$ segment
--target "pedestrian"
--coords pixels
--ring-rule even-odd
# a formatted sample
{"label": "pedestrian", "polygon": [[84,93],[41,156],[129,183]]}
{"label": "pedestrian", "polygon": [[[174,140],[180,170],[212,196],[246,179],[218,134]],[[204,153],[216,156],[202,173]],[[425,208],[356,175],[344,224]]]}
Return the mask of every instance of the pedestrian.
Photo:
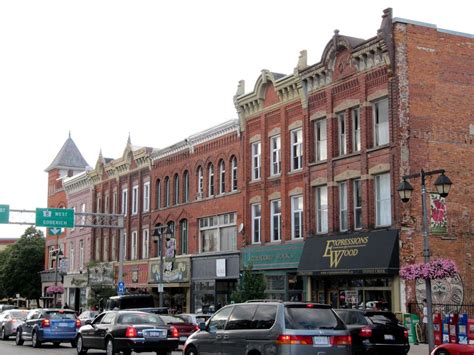
{"label": "pedestrian", "polygon": [[422,341],[423,343],[427,343],[428,336],[427,333],[428,313],[427,308],[427,300],[425,299],[423,299],[423,308],[422,327],[422,331],[423,337]]}

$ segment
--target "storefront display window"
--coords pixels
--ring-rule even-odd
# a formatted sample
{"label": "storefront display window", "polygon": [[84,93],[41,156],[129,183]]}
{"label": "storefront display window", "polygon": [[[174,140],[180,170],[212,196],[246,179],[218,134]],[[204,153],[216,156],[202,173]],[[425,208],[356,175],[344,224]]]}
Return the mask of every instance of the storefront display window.
{"label": "storefront display window", "polygon": [[266,296],[270,299],[276,299],[294,301],[301,301],[303,298],[303,279],[295,273],[287,273],[289,274],[273,275],[265,275],[266,284],[266,288],[265,292]]}
{"label": "storefront display window", "polygon": [[193,291],[194,297],[194,305],[195,313],[206,313],[214,311],[215,297],[215,281],[199,281],[193,283],[194,287]]}

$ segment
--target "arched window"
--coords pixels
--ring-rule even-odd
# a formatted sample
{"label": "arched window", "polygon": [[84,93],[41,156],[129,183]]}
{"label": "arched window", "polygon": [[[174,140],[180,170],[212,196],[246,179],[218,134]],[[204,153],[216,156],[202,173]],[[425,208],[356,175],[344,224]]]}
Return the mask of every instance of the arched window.
{"label": "arched window", "polygon": [[165,180],[165,207],[169,207],[170,205],[170,184],[169,177],[166,177]]}
{"label": "arched window", "polygon": [[155,191],[156,197],[156,207],[157,209],[161,208],[161,181],[159,178],[156,182],[155,188],[156,192]]}
{"label": "arched window", "polygon": [[181,246],[180,253],[183,254],[188,254],[188,223],[186,219],[184,219],[180,221],[180,238]]}
{"label": "arched window", "polygon": [[203,190],[203,170],[201,166],[199,166],[198,169],[197,173],[198,177],[198,187],[197,185],[198,198],[202,198]]}
{"label": "arched window", "polygon": [[178,174],[175,174],[174,179],[174,203],[175,205],[179,204],[179,178]]}
{"label": "arched window", "polygon": [[208,167],[208,196],[213,196],[214,194],[214,168],[212,163],[210,163]]}
{"label": "arched window", "polygon": [[225,164],[223,160],[221,160],[219,164],[219,193],[221,194],[225,193]]}
{"label": "arched window", "polygon": [[237,186],[237,160],[235,156],[234,155],[231,159],[231,169],[232,167],[231,176],[231,185],[232,191],[236,191],[238,187]]}
{"label": "arched window", "polygon": [[189,202],[189,172],[186,170],[183,175],[183,202]]}

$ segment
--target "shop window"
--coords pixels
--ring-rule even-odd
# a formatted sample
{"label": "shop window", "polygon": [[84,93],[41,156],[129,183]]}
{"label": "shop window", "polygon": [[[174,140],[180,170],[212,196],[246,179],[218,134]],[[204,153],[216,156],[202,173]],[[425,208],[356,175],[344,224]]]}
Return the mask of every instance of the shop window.
{"label": "shop window", "polygon": [[161,180],[158,179],[156,182],[155,189],[156,189],[155,194],[156,192],[156,208],[160,209],[161,207]]}
{"label": "shop window", "polygon": [[260,142],[256,142],[251,145],[252,161],[252,180],[259,180],[261,176],[261,144]]}
{"label": "shop window", "polygon": [[348,223],[347,190],[347,182],[343,182],[339,184],[339,227],[341,232],[349,230],[348,229]]}
{"label": "shop window", "polygon": [[212,163],[210,163],[208,167],[208,195],[209,197],[214,196],[214,167]]}
{"label": "shop window", "polygon": [[316,188],[316,211],[317,215],[316,221],[317,233],[319,234],[328,233],[328,195],[327,186],[321,186]]}
{"label": "shop window", "polygon": [[134,185],[132,189],[132,215],[136,215],[138,212],[138,185]]}
{"label": "shop window", "polygon": [[189,202],[189,172],[186,170],[183,175],[183,202]]}
{"label": "shop window", "polygon": [[316,161],[323,161],[327,159],[327,121],[326,118],[315,121],[315,141]]}
{"label": "shop window", "polygon": [[376,209],[376,226],[388,226],[392,224],[391,217],[391,198],[390,177],[390,173],[375,176],[375,187]]}
{"label": "shop window", "polygon": [[361,149],[361,133],[360,114],[360,110],[359,108],[355,108],[351,110],[352,118],[352,148],[353,152],[359,152]]}
{"label": "shop window", "polygon": [[292,226],[291,224],[292,230],[292,239],[299,239],[303,237],[303,196],[295,196],[291,198],[291,218]]}
{"label": "shop window", "polygon": [[354,206],[354,229],[361,229],[362,227],[362,201],[361,180],[357,179],[353,181]]}
{"label": "shop window", "polygon": [[389,143],[389,132],[388,109],[388,99],[387,98],[374,102],[372,107],[374,124],[374,140],[375,146],[379,146],[384,145]]}
{"label": "shop window", "polygon": [[175,205],[179,204],[179,175],[177,174],[175,174],[174,179],[174,203]]}
{"label": "shop window", "polygon": [[200,252],[212,252],[233,250],[237,250],[237,231],[235,213],[222,214],[224,215],[205,217],[199,219],[200,247]]}
{"label": "shop window", "polygon": [[223,160],[221,160],[219,164],[219,187],[220,185],[219,192],[220,194],[224,194],[225,192],[225,164]]}
{"label": "shop window", "polygon": [[256,244],[261,242],[260,236],[261,230],[261,204],[254,204],[251,206],[252,214],[252,243]]}
{"label": "shop window", "polygon": [[270,147],[271,151],[270,162],[270,173],[272,176],[279,175],[281,172],[281,139],[279,135],[270,138]]}
{"label": "shop window", "polygon": [[303,150],[303,141],[302,128],[291,131],[291,170],[298,170],[302,168]]}
{"label": "shop window", "polygon": [[271,241],[279,241],[281,237],[281,200],[279,199],[277,200],[273,200],[270,202],[271,206]]}
{"label": "shop window", "polygon": [[338,137],[338,150],[339,156],[344,155],[347,153],[346,134],[345,116],[343,112],[336,114],[337,119]]}
{"label": "shop window", "polygon": [[231,164],[232,172],[231,170],[232,177],[231,175],[232,185],[232,191],[236,191],[238,187],[237,184],[238,179],[237,176],[237,160],[235,156],[231,158]]}

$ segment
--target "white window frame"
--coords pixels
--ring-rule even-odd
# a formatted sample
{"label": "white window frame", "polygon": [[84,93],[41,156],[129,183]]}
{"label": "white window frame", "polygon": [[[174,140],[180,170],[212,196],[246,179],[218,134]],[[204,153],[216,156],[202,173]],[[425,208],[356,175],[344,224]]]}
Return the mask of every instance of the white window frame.
{"label": "white window frame", "polygon": [[220,194],[224,194],[225,192],[225,164],[224,160],[221,160],[219,164],[219,192]]}
{"label": "white window frame", "polygon": [[180,232],[181,252],[181,254],[188,254],[189,245],[188,232],[188,219],[184,219],[179,222]]}
{"label": "white window frame", "polygon": [[261,242],[261,203],[251,204],[252,222],[252,244],[260,244]]}
{"label": "white window frame", "polygon": [[136,185],[132,187],[132,215],[134,215],[138,214],[138,185]]}
{"label": "white window frame", "polygon": [[128,211],[127,212],[128,200],[128,189],[126,188],[122,190],[122,200],[121,213],[126,216]]}
{"label": "white window frame", "polygon": [[[271,242],[276,242],[281,241],[281,199],[277,199],[275,200],[271,200],[270,203],[270,220],[271,232],[270,230],[271,238]],[[276,207],[278,207],[279,211],[276,211]],[[277,230],[278,235],[276,235],[275,230]]]}
{"label": "white window frame", "polygon": [[69,246],[69,270],[72,271],[74,270],[75,265],[75,255],[74,242],[72,241],[70,241]]}
{"label": "white window frame", "polygon": [[202,197],[204,185],[203,187],[203,169],[201,165],[198,169],[198,194],[202,195],[199,197]]}
{"label": "white window frame", "polygon": [[79,267],[82,268],[84,267],[84,241],[82,238],[79,242]]}
{"label": "white window frame", "polygon": [[361,149],[361,128],[360,111],[360,107],[356,107],[351,110],[352,122],[352,146],[353,152],[359,152]]}
{"label": "white window frame", "polygon": [[347,154],[346,124],[345,119],[345,112],[341,112],[336,114],[337,120],[338,144],[338,150],[339,156]]}
{"label": "white window frame", "polygon": [[376,175],[374,179],[375,181],[375,202],[376,212],[375,210],[376,219],[375,223],[376,227],[380,227],[389,226],[392,224],[391,203],[391,184],[390,173],[386,173],[384,174]]}
{"label": "white window frame", "polygon": [[148,181],[143,184],[143,212],[149,212],[150,210],[150,182]]}
{"label": "white window frame", "polygon": [[156,204],[158,209],[161,209],[162,205],[162,183],[161,179],[158,179],[156,183],[156,197],[157,199]]}
{"label": "white window frame", "polygon": [[380,146],[385,145],[389,143],[389,111],[388,98],[383,98],[385,99],[378,100],[372,103],[373,118],[374,130],[374,146]]}
{"label": "white window frame", "polygon": [[251,147],[252,159],[252,179],[253,181],[260,180],[261,178],[261,142],[259,141],[257,142],[252,143]]}
{"label": "white window frame", "polygon": [[[362,229],[362,212],[363,214],[362,205],[362,186],[361,179],[357,179],[353,180],[353,188],[354,220],[354,229],[357,230]],[[358,215],[360,215],[360,225],[357,225]]]}
{"label": "white window frame", "polygon": [[237,191],[238,187],[238,177],[237,172],[238,174],[237,167],[237,158],[234,156],[231,161],[232,177],[231,176],[232,180],[231,185],[232,191]]}
{"label": "white window frame", "polygon": [[108,261],[109,255],[109,242],[110,238],[108,236],[104,236],[103,239],[103,261]]}
{"label": "white window frame", "polygon": [[179,204],[179,175],[175,173],[173,181],[174,187],[174,204],[177,205]]}
{"label": "white window frame", "polygon": [[166,178],[165,176],[165,207],[170,207],[170,179],[168,175]]}
{"label": "white window frame", "polygon": [[186,170],[183,175],[183,201],[185,202],[189,202],[189,172],[190,171]]}
{"label": "white window frame", "polygon": [[109,194],[106,194],[105,196],[105,200],[104,213],[110,213],[110,198]]}
{"label": "white window frame", "polygon": [[[303,214],[304,210],[303,199],[303,195],[291,196],[291,239],[303,239]],[[300,227],[299,230],[299,235],[297,234],[296,225],[297,220]],[[301,208],[298,207],[301,202]]]}
{"label": "white window frame", "polygon": [[325,184],[324,186],[317,186],[315,195],[316,199],[316,234],[324,234],[328,233],[328,188]]}
{"label": "white window frame", "polygon": [[271,151],[270,160],[270,172],[271,176],[277,176],[281,174],[281,137],[280,135],[276,135],[271,137],[270,138],[270,147]]}
{"label": "white window frame", "polygon": [[[124,230],[123,234],[124,242],[124,250],[123,254],[124,256],[124,260],[127,260],[128,249],[127,244],[128,246],[127,234]],[[120,236],[118,241],[119,245],[117,252],[118,250],[118,254],[117,256],[119,260],[120,258]]]}
{"label": "white window frame", "polygon": [[291,170],[294,171],[301,170],[303,166],[303,133],[302,128],[298,128],[290,131],[291,141]]}
{"label": "white window frame", "polygon": [[[86,212],[86,203],[81,203],[81,213],[84,213]],[[86,221],[86,217],[84,214],[82,215],[81,216],[81,224],[84,225]],[[80,227],[83,228],[85,227]]]}
{"label": "white window frame", "polygon": [[208,196],[210,197],[214,196],[214,186],[215,188],[214,181],[214,166],[211,162],[208,166]]}
{"label": "white window frame", "polygon": [[113,194],[113,199],[112,214],[116,214],[117,213],[118,201],[118,195],[117,191],[114,191]]}
{"label": "white window frame", "polygon": [[149,235],[149,229],[143,229],[142,234],[142,259],[148,259],[149,257],[149,240],[150,242]]}
{"label": "white window frame", "polygon": [[327,118],[316,120],[315,125],[315,140],[316,148],[315,146],[316,156],[316,161],[323,161],[327,160]]}
{"label": "white window frame", "polygon": [[348,230],[348,201],[347,194],[348,188],[347,183],[348,182],[344,181],[338,184],[339,198],[339,229],[342,233],[343,232]]}

